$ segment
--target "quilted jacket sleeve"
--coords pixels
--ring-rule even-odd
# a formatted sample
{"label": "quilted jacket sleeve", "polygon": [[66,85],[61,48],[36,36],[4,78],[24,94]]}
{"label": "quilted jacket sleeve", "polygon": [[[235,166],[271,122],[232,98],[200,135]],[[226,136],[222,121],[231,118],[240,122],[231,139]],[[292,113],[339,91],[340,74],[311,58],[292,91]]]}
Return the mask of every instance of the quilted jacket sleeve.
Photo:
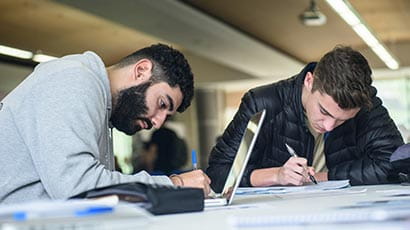
{"label": "quilted jacket sleeve", "polygon": [[373,108],[368,112],[360,112],[356,118],[351,123],[352,128],[350,131],[356,133],[355,137],[357,142],[354,148],[351,148],[350,152],[345,154],[353,154],[354,157],[349,158],[350,160],[340,162],[329,169],[328,176],[330,180],[343,179],[350,179],[351,185],[376,184],[387,183],[392,182],[390,177],[393,171],[389,160],[391,155],[403,142],[402,138],[398,130],[393,121],[390,117],[386,109],[383,107],[380,99],[375,97],[373,101]]}

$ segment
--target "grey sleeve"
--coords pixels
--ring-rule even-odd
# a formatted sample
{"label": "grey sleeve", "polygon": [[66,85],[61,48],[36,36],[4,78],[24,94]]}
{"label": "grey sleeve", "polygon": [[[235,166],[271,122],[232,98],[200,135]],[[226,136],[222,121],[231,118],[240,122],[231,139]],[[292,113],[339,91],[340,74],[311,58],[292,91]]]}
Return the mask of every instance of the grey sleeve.
{"label": "grey sleeve", "polygon": [[107,170],[99,161],[99,150],[98,143],[104,124],[106,106],[103,88],[96,78],[80,72],[65,70],[64,78],[51,76],[31,90],[31,95],[23,100],[16,116],[19,131],[30,153],[36,171],[47,193],[54,199],[66,198],[89,189],[117,183],[136,181],[150,183],[172,184],[168,177],[153,177],[144,172],[133,175],[127,175]]}

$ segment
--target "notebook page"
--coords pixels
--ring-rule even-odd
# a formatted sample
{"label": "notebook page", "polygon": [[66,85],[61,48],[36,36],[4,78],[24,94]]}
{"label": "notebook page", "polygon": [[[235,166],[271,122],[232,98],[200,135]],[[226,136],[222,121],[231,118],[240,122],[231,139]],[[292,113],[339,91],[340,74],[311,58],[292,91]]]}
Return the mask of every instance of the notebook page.
{"label": "notebook page", "polygon": [[249,195],[272,194],[285,194],[299,192],[319,192],[323,191],[340,189],[350,187],[349,180],[334,180],[330,181],[318,182],[318,184],[311,183],[301,186],[282,186],[260,187],[244,187],[238,188],[236,194],[241,195]]}

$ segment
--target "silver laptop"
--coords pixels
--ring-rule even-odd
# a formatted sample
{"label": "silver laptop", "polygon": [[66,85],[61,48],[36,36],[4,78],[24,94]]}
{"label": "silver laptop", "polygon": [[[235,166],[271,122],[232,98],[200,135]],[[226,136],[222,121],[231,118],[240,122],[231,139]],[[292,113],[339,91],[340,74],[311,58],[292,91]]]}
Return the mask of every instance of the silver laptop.
{"label": "silver laptop", "polygon": [[243,174],[257,138],[260,129],[264,120],[266,111],[264,110],[259,112],[252,116],[248,123],[236,155],[221,194],[211,194],[212,198],[207,198],[204,203],[205,207],[215,206],[230,205],[232,202],[236,191],[240,183]]}

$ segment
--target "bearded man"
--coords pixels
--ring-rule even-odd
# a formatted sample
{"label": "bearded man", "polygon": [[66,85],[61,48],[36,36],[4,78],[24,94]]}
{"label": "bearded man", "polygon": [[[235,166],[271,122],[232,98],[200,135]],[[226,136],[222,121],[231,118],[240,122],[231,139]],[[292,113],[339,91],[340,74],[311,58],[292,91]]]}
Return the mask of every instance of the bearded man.
{"label": "bearded man", "polygon": [[161,176],[151,176],[144,171],[129,176],[114,171],[114,156],[112,150],[111,128],[114,127],[130,136],[142,129],[159,128],[168,116],[173,115],[176,111],[182,112],[190,105],[193,95],[193,76],[190,66],[182,53],[166,45],[158,44],[138,50],[112,66],[106,67],[100,57],[93,52],[67,56],[38,65],[26,79],[0,102],[0,145],[0,167],[1,179],[0,203],[14,203],[42,199],[65,199],[87,190],[119,183],[132,182],[198,187],[204,189],[205,194],[209,193],[210,180],[201,170],[197,170],[171,177]]}

